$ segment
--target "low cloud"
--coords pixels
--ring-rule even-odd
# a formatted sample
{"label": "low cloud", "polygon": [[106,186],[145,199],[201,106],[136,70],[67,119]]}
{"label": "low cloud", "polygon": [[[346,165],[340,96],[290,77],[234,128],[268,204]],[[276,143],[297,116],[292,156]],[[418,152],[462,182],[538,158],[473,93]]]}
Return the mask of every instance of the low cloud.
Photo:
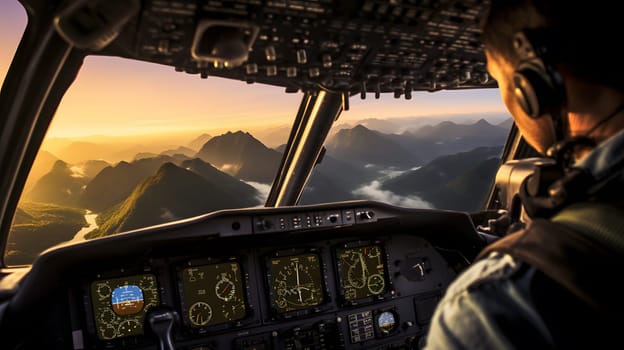
{"label": "low cloud", "polygon": [[259,205],[264,205],[269,194],[271,188],[270,184],[261,183],[252,181],[242,181],[249,185],[255,188],[258,192],[257,199],[259,203]]}
{"label": "low cloud", "polygon": [[382,190],[380,181],[376,180],[357,189],[352,192],[354,195],[362,197],[362,199],[366,199],[384,202],[398,206],[423,209],[430,209],[434,208],[431,204],[414,195],[410,196],[402,196],[386,190]]}

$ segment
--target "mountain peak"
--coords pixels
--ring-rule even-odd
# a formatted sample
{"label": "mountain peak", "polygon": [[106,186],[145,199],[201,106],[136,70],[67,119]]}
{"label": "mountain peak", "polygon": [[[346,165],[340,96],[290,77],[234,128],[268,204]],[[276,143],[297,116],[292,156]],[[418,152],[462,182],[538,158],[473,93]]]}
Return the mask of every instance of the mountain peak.
{"label": "mountain peak", "polygon": [[491,124],[486,120],[483,118],[479,119],[475,124],[475,125],[484,126],[489,126],[493,125]]}
{"label": "mountain peak", "polygon": [[203,133],[197,137],[190,142],[189,141],[188,147],[196,151],[200,149],[206,142],[212,138],[212,136],[206,133]]}
{"label": "mountain peak", "polygon": [[162,173],[175,171],[180,168],[170,162],[166,162],[162,164],[157,173]]}
{"label": "mountain peak", "polygon": [[206,142],[195,156],[232,175],[242,179],[266,183],[270,183],[273,179],[277,169],[281,160],[281,154],[274,150],[268,148],[261,142],[249,133],[240,130],[235,132],[228,131],[227,133],[215,137]]}
{"label": "mountain peak", "polygon": [[57,160],[53,165],[52,169],[51,170],[52,173],[71,173],[71,171],[69,168],[68,164],[62,160]]}
{"label": "mountain peak", "polygon": [[363,135],[361,136],[367,135],[374,132],[374,131],[361,124],[357,124],[357,125],[350,129],[343,129],[338,132],[337,135],[342,135],[343,138],[346,135]]}

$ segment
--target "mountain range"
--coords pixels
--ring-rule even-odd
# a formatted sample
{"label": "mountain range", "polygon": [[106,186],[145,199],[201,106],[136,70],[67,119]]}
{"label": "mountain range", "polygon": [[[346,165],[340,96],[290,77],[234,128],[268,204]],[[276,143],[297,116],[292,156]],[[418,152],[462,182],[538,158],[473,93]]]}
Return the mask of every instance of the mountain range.
{"label": "mountain range", "polygon": [[447,121],[432,125],[426,125],[414,131],[406,131],[400,134],[386,134],[375,130],[371,130],[361,124],[349,129],[342,129],[332,136],[326,144],[328,154],[338,159],[360,165],[378,164],[382,167],[394,167],[402,169],[407,169],[421,165],[443,155],[453,154],[480,147],[496,147],[504,145],[509,129],[492,124],[483,119],[471,124],[459,124]]}
{"label": "mountain range", "polygon": [[416,195],[438,208],[468,211],[476,211],[483,203],[484,197],[487,193],[500,161],[501,147],[480,147],[467,152],[463,152],[452,155],[441,156],[421,167],[384,182],[382,188],[403,196]]}
{"label": "mountain range", "polygon": [[32,201],[63,206],[76,206],[82,195],[83,188],[86,184],[88,179],[74,173],[70,168],[68,164],[61,160],[57,160],[50,171],[39,179],[33,187],[31,191],[27,193],[25,199]]}
{"label": "mountain range", "polygon": [[88,183],[81,198],[81,205],[95,212],[99,212],[107,209],[119,203],[129,196],[138,184],[147,177],[152,175],[159,169],[161,165],[167,162],[172,162],[178,164],[189,158],[183,157],[174,158],[169,156],[158,156],[156,157],[139,159],[130,163],[123,161],[114,166],[110,166],[105,168]]}
{"label": "mountain range", "polygon": [[417,165],[421,162],[414,154],[385,134],[371,130],[361,125],[358,125],[351,129],[345,129],[341,130],[326,143],[327,153],[337,159],[362,166],[370,165],[375,165],[381,167],[394,167],[409,168]]}
{"label": "mountain range", "polygon": [[244,183],[228,180],[229,187],[224,188],[212,170],[207,171],[205,163],[201,164],[196,160],[192,165],[203,168],[202,171],[211,181],[191,171],[177,166],[169,162],[163,164],[154,175],[143,180],[123,202],[104,213],[98,218],[100,222],[100,227],[86,236],[92,238],[163,223],[170,221],[194,216],[221,209],[247,207],[257,205],[257,201],[254,190]]}
{"label": "mountain range", "polygon": [[[52,154],[44,154],[48,161],[56,161],[49,172],[41,177],[27,194],[28,200],[45,202],[56,206],[88,209],[98,214],[98,227],[89,237],[101,236],[226,208],[258,206],[259,191],[243,181],[271,184],[283,156],[280,151],[269,148],[251,133],[239,131],[225,133],[214,137],[204,134],[176,146],[154,145],[144,149],[138,145],[118,147],[105,152],[135,152],[130,161],[111,163],[101,159],[83,160],[90,151],[102,154],[106,144],[82,142],[67,143],[64,147],[72,149],[74,163],[62,161]],[[362,198],[359,189],[375,182],[379,189],[400,196],[417,196],[438,208],[464,210],[478,210],[497,168],[500,151],[508,132],[504,127],[482,120],[467,125],[448,121],[424,126],[397,134],[388,131],[402,127],[399,123],[371,118],[359,125],[334,132],[326,143],[326,153],[315,169],[302,195],[300,203],[305,204]],[[283,137],[287,130],[282,127],[264,132],[264,137]],[[26,210],[15,215],[28,218]],[[399,176],[393,178],[388,174],[400,172]],[[275,139],[276,146],[283,141]]]}

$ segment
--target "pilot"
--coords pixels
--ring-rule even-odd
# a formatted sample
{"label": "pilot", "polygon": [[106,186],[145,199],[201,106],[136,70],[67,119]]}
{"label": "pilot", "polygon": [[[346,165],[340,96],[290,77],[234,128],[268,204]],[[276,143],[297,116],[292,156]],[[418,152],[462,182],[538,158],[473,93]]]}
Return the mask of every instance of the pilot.
{"label": "pilot", "polygon": [[555,159],[554,176],[545,176],[546,171],[536,172],[523,183],[520,196],[532,220],[521,230],[510,233],[484,249],[474,263],[451,284],[436,309],[426,339],[426,349],[593,348],[621,347],[620,329],[624,322],[623,291],[621,285],[624,251],[623,167],[624,163],[624,76],[617,38],[622,32],[620,13],[615,7],[616,2],[598,0],[590,3],[558,0],[493,0],[483,23],[483,40],[490,74],[497,80],[502,99],[526,141],[538,151]]}

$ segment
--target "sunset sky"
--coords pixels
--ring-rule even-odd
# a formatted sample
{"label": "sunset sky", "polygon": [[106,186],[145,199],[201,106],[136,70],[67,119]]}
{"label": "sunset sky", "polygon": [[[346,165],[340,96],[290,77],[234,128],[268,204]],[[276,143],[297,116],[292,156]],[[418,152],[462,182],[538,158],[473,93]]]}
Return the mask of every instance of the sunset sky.
{"label": "sunset sky", "polygon": [[[223,129],[242,129],[246,127],[290,124],[297,110],[302,94],[286,94],[282,88],[227,80],[213,77],[203,80],[198,76],[175,72],[172,67],[149,64],[117,58],[88,57],[76,81],[64,98],[48,132],[48,136],[72,137],[99,134],[118,135],[139,134],[168,131]],[[346,121],[375,117],[379,118],[478,113],[506,113],[496,89],[482,90],[414,93],[412,100],[395,100],[391,94],[385,94],[379,101],[371,97],[362,102],[357,95],[351,99],[351,110],[342,114],[339,120]],[[4,78],[26,22],[25,12],[15,0],[1,0],[0,5],[0,82]]]}

